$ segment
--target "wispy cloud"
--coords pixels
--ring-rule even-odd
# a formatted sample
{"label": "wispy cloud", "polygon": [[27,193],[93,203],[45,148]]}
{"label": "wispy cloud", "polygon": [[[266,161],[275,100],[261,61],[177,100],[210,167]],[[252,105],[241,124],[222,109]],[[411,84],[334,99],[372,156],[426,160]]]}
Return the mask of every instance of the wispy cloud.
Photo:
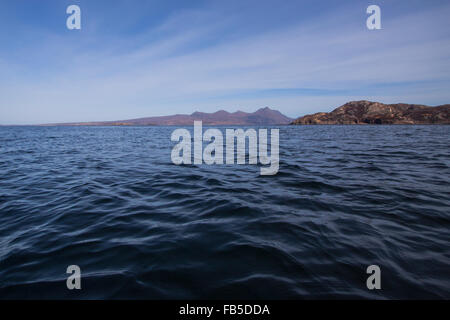
{"label": "wispy cloud", "polygon": [[[375,32],[365,29],[365,4],[360,2],[351,3],[343,7],[324,8],[318,15],[300,20],[265,22],[264,27],[254,28],[248,24],[253,12],[247,7],[240,11],[217,3],[172,11],[165,19],[142,30],[114,36],[102,34],[94,23],[77,34],[39,31],[41,41],[18,48],[16,57],[0,49],[0,123],[34,123],[67,121],[108,120],[177,113],[189,113],[197,109],[212,111],[218,108],[252,110],[258,107],[270,105],[291,116],[330,109],[350,99],[370,99],[392,102],[398,101],[435,104],[448,102],[450,77],[450,39],[447,18],[450,13],[450,5],[437,3],[431,7],[408,8],[408,1],[402,1],[406,7],[404,11],[393,8],[383,16],[383,29]],[[27,61],[25,51],[31,56]]]}

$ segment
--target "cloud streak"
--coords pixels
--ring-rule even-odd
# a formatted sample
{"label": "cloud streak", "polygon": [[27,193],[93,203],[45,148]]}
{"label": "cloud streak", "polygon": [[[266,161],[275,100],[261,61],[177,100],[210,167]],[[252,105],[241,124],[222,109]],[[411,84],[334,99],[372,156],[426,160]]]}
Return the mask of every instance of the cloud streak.
{"label": "cloud streak", "polygon": [[[224,8],[220,5],[176,10],[158,25],[124,37],[104,37],[96,32],[81,32],[77,35],[44,33],[41,41],[19,50],[17,59],[0,50],[0,120],[2,124],[100,120],[112,120],[178,113],[190,113],[196,110],[214,111],[219,107],[234,111],[238,109],[249,111],[262,106],[270,105],[292,117],[311,112],[326,111],[351,99],[372,99],[387,102],[403,102],[436,104],[448,102],[450,77],[450,45],[447,18],[450,13],[450,6],[445,4],[392,14],[383,19],[383,30],[371,31],[365,29],[364,5],[350,6],[321,11],[321,16],[287,23],[280,23],[257,30],[239,33],[236,26],[246,31],[246,20],[253,12],[242,12]],[[35,61],[24,61],[21,50],[35,50]]]}

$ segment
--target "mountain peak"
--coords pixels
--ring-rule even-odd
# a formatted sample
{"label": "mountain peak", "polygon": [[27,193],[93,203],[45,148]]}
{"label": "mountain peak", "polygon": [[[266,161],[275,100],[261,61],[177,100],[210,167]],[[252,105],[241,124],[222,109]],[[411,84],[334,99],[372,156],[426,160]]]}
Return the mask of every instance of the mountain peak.
{"label": "mountain peak", "polygon": [[261,108],[256,111],[256,112],[265,111],[263,112],[270,111],[275,111],[273,110],[266,106],[266,107]]}
{"label": "mountain peak", "polygon": [[227,115],[230,113],[226,111],[221,109],[222,110],[217,111],[212,114],[216,115]]}

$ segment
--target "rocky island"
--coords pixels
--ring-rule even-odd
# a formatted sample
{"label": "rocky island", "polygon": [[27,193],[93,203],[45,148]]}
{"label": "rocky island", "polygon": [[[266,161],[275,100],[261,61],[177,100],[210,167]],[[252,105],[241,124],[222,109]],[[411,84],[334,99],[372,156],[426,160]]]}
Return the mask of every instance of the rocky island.
{"label": "rocky island", "polygon": [[385,104],[377,102],[363,101],[354,101],[347,103],[328,113],[322,112],[304,116],[297,119],[292,122],[293,125],[309,125],[332,124],[450,124],[450,104],[433,107],[423,105],[407,104]]}

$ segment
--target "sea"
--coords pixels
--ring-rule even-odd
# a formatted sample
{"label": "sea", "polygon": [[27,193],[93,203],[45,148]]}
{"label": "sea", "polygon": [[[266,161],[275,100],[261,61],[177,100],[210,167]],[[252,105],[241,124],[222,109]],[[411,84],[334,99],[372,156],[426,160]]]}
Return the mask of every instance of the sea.
{"label": "sea", "polygon": [[[173,164],[171,133],[178,127],[80,127],[0,127],[0,299],[450,299],[450,126],[391,125],[326,126],[281,126],[279,134],[280,165],[277,175],[268,176],[260,175],[259,165],[217,165]],[[81,289],[68,290],[68,266],[79,267]],[[369,288],[370,266],[379,267],[380,288]]]}

